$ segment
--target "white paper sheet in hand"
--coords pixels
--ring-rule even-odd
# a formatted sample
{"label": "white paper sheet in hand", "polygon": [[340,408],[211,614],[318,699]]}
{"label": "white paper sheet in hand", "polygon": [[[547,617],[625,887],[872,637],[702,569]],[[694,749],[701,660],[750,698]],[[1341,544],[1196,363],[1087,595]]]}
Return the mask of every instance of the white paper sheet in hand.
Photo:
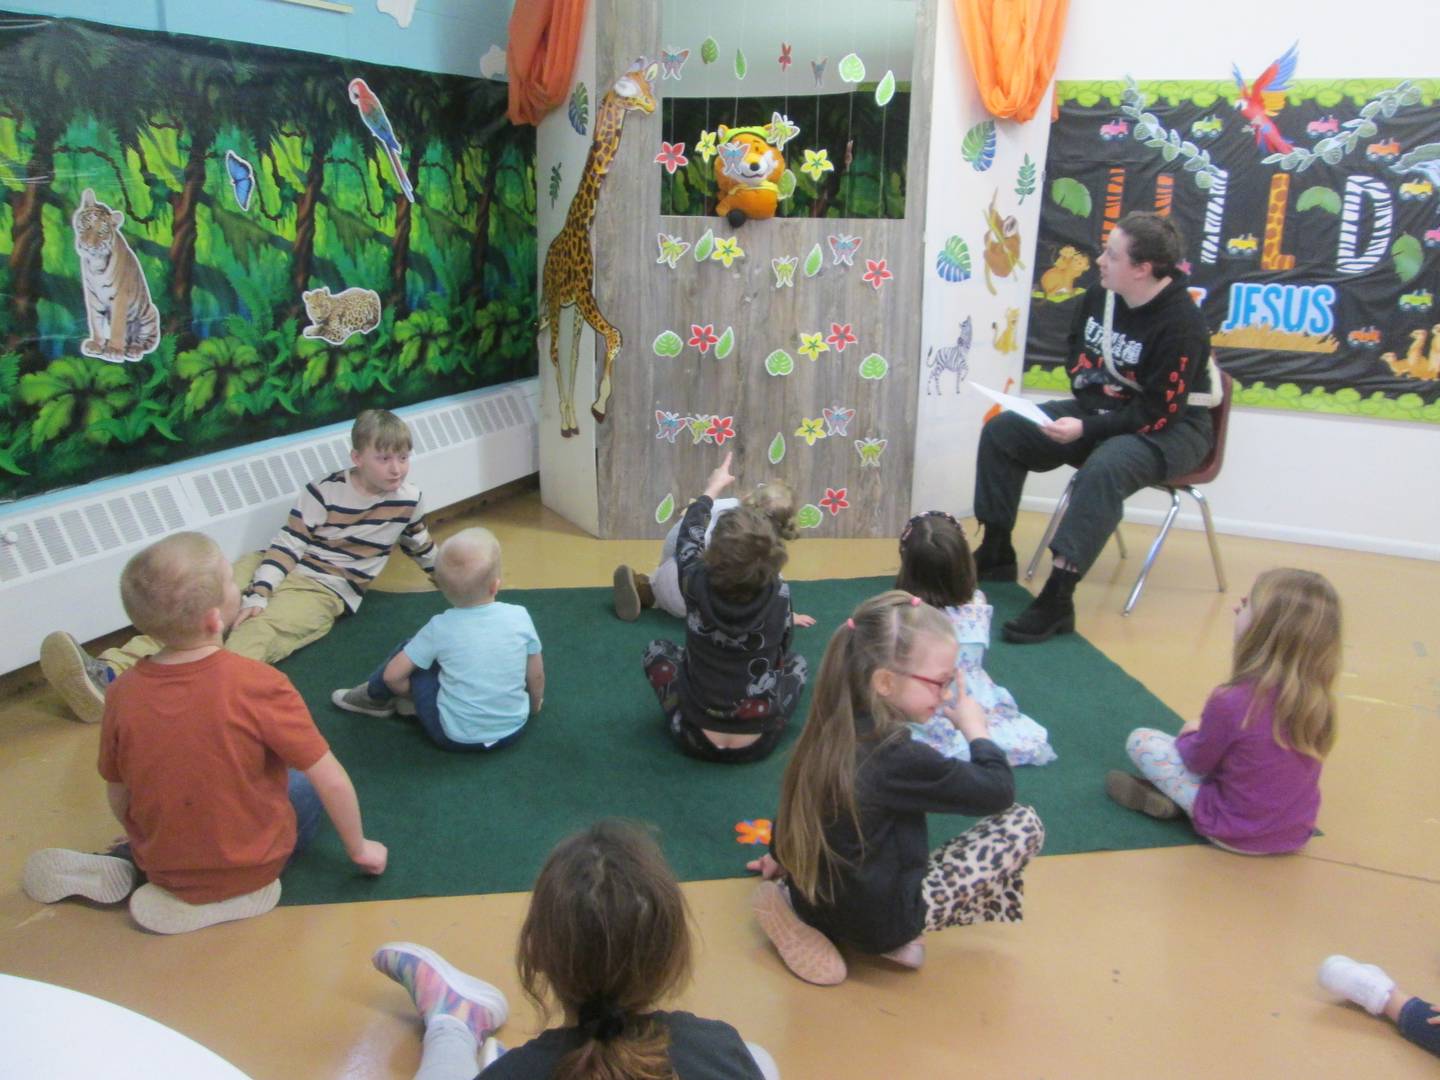
{"label": "white paper sheet in hand", "polygon": [[975,382],[965,384],[1009,411],[1041,425],[1051,422],[1052,418],[1046,414],[1030,399],[993,390]]}

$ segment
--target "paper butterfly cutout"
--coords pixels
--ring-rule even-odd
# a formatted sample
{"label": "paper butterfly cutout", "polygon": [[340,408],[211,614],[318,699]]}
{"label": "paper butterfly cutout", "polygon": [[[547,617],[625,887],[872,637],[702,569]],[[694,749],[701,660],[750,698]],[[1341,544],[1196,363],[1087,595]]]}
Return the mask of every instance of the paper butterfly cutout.
{"label": "paper butterfly cutout", "polygon": [[828,56],[817,60],[811,60],[811,65],[815,86],[819,88],[822,84],[828,60]]}
{"label": "paper butterfly cutout", "polygon": [[255,186],[255,175],[253,167],[248,161],[240,157],[231,150],[226,150],[225,162],[236,203],[242,211],[248,211]]}
{"label": "paper butterfly cutout", "polygon": [[747,148],[743,142],[727,142],[719,146],[719,152],[724,163],[724,169],[728,172],[738,167],[743,162]]}
{"label": "paper butterfly cutout", "polygon": [[853,266],[853,258],[863,242],[861,237],[844,234],[830,235],[827,239],[832,252],[833,265],[840,265]]}
{"label": "paper butterfly cutout", "polygon": [[826,426],[826,437],[834,436],[843,437],[847,435],[848,424],[853,420],[856,414],[856,409],[840,406],[823,408],[823,415]]}
{"label": "paper butterfly cutout", "polygon": [[680,237],[658,232],[657,241],[659,251],[658,264],[666,264],[672,269],[676,268],[678,260],[684,256],[691,246],[688,242],[681,241]]}
{"label": "paper butterfly cutout", "polygon": [[655,410],[655,418],[657,425],[656,440],[664,439],[673,445],[678,434],[687,427],[690,418],[681,416],[676,413],[662,410]]}
{"label": "paper butterfly cutout", "polygon": [[668,78],[680,80],[683,67],[690,54],[690,49],[684,49],[677,52],[662,48],[660,54],[660,62],[662,66],[661,80]]}
{"label": "paper butterfly cutout", "polygon": [[778,62],[783,71],[788,71],[788,68],[792,62],[792,47],[790,43],[782,42],[781,51]]}
{"label": "paper butterfly cutout", "polygon": [[711,416],[701,416],[689,418],[689,427],[694,446],[708,442],[712,442],[713,438],[709,431],[712,422],[715,418]]}
{"label": "paper butterfly cutout", "polygon": [[861,459],[861,467],[871,467],[880,468],[880,458],[888,444],[888,440],[877,438],[868,438],[855,441],[855,447]]}
{"label": "paper butterfly cutout", "polygon": [[795,272],[799,262],[798,257],[793,255],[781,258],[772,258],[772,269],[776,279],[775,288],[789,287],[793,288]]}
{"label": "paper butterfly cutout", "polygon": [[796,125],[786,116],[778,112],[773,112],[771,122],[765,126],[765,138],[768,143],[778,149],[782,149],[787,143],[800,134],[800,127]]}
{"label": "paper butterfly cutout", "polygon": [[771,842],[772,834],[772,821],[764,818],[737,822],[735,826],[736,838],[737,843],[755,845],[763,844],[767,845]]}

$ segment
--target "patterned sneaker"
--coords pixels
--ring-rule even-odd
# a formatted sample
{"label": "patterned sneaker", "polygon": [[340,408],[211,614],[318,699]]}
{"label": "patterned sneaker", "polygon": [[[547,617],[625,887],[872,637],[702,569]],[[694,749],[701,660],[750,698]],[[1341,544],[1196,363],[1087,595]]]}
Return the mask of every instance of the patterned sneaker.
{"label": "patterned sneaker", "polygon": [[437,1017],[446,1016],[464,1024],[481,1044],[508,1019],[508,1003],[503,992],[489,983],[459,971],[432,950],[414,943],[393,942],[382,946],[373,954],[372,963],[376,969],[402,985],[409,993],[422,1019],[427,1026]]}
{"label": "patterned sneaker", "polygon": [[106,690],[116,675],[109,666],[87,654],[70,634],[56,630],[46,636],[41,645],[40,666],[47,681],[77,717],[85,723],[98,723],[103,715]]}
{"label": "patterned sneaker", "polygon": [[370,696],[367,682],[347,690],[335,690],[331,697],[332,703],[343,710],[374,717],[384,717],[392,715],[395,711],[394,698],[377,699]]}
{"label": "patterned sneaker", "polygon": [[172,934],[186,933],[220,923],[250,918],[265,914],[275,907],[281,895],[281,886],[278,879],[259,890],[224,900],[200,904],[187,903],[161,887],[152,883],[142,886],[131,895],[129,908],[132,916],[140,926],[155,933]]}
{"label": "patterned sneaker", "polygon": [[621,565],[615,569],[613,577],[613,602],[616,616],[623,621],[635,621],[639,616],[642,606],[635,573],[629,566]]}
{"label": "patterned sneaker", "polygon": [[1342,955],[1332,955],[1323,962],[1318,973],[1318,982],[1327,990],[1361,1006],[1373,1015],[1381,1015],[1396,984],[1379,966],[1361,963]]}
{"label": "patterned sneaker", "polygon": [[847,973],[845,961],[832,941],[821,932],[805,923],[798,917],[778,882],[768,881],[760,883],[752,897],[752,910],[761,928],[779,953],[786,966],[798,977],[815,985],[830,986],[843,982]]}
{"label": "patterned sneaker", "polygon": [[125,900],[135,888],[138,872],[129,860],[102,854],[93,854],[57,848],[49,848],[35,852],[26,860],[21,886],[31,899],[41,903],[53,903],[68,896],[78,896],[100,903],[112,904]]}
{"label": "patterned sneaker", "polygon": [[1181,817],[1184,813],[1181,807],[1146,779],[1113,769],[1105,777],[1105,788],[1107,796],[1121,806],[1163,820]]}
{"label": "patterned sneaker", "polygon": [[393,700],[395,715],[406,718],[413,718],[417,716],[417,710],[412,698],[397,695]]}

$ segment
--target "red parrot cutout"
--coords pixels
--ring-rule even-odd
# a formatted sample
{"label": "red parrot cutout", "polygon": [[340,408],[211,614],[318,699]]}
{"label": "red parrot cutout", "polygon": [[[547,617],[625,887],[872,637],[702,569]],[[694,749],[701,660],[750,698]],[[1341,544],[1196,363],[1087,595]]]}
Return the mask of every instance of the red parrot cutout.
{"label": "red parrot cutout", "polygon": [[1238,67],[1232,63],[1232,74],[1241,92],[1235,107],[1242,112],[1255,136],[1257,148],[1262,146],[1270,152],[1284,154],[1292,152],[1294,146],[1281,135],[1272,118],[1284,107],[1286,100],[1285,93],[1293,77],[1298,61],[1298,41],[1283,55],[1275,61],[1248,87]]}

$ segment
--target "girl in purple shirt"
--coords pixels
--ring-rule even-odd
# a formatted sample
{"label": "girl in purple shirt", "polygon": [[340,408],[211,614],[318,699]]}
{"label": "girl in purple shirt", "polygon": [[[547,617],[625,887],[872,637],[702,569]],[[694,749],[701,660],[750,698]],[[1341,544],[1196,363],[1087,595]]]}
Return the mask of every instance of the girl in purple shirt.
{"label": "girl in purple shirt", "polygon": [[1187,723],[1176,738],[1146,727],[1131,732],[1126,750],[1144,778],[1113,770],[1106,777],[1106,793],[1120,805],[1161,819],[1188,814],[1197,833],[1223,848],[1245,854],[1285,854],[1302,848],[1313,831],[1320,803],[1319,782],[1322,763],[1337,738],[1333,688],[1340,664],[1340,614],[1338,597],[1329,582],[1314,572],[1283,568],[1263,572],[1236,608],[1234,659],[1231,679],[1211,693],[1199,720]]}

